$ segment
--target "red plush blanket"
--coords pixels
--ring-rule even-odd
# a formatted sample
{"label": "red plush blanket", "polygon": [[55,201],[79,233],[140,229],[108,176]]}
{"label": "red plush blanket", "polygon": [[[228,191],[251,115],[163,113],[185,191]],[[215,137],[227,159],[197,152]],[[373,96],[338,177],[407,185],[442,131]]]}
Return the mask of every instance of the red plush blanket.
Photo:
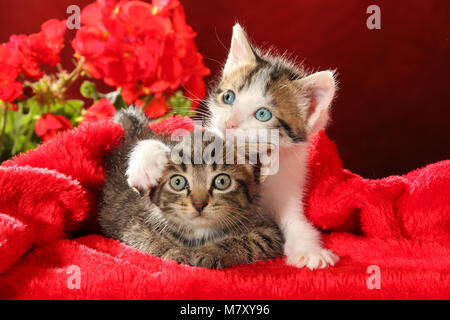
{"label": "red plush blanket", "polygon": [[[118,298],[175,299],[305,299],[427,298],[450,299],[450,161],[442,161],[402,176],[395,176],[377,180],[368,180],[343,169],[334,146],[322,131],[314,140],[311,151],[309,192],[306,198],[307,214],[316,225],[326,231],[324,242],[342,259],[334,268],[313,271],[286,266],[283,258],[272,261],[239,266],[223,270],[211,270],[181,265],[173,261],[165,261],[133,249],[117,241],[100,236],[96,219],[96,201],[104,176],[104,159],[110,149],[119,143],[123,133],[119,126],[111,122],[101,122],[82,126],[71,132],[57,137],[35,150],[4,163],[0,168],[0,299],[7,299],[114,299]],[[174,124],[166,121],[154,128],[161,131]]]}

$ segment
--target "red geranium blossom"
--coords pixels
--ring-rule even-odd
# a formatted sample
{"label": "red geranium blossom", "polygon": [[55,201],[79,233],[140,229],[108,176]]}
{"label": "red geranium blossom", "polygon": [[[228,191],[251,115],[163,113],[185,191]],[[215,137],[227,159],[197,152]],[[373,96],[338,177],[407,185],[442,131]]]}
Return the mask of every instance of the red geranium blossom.
{"label": "red geranium blossom", "polygon": [[21,95],[22,91],[22,84],[18,82],[14,82],[17,76],[17,72],[16,68],[6,63],[0,62],[0,100],[7,102],[11,102]]}
{"label": "red geranium blossom", "polygon": [[72,128],[72,125],[68,119],[60,115],[55,115],[48,113],[41,116],[37,121],[35,127],[35,131],[36,135],[40,137],[44,142],[48,140],[54,136],[58,133]]}
{"label": "red geranium blossom", "polygon": [[42,77],[43,75],[42,71],[39,68],[39,62],[36,57],[34,53],[31,49],[28,42],[28,37],[25,35],[12,35],[9,40],[8,44],[9,48],[15,51],[19,61],[17,65],[20,72],[29,77],[37,79]]}
{"label": "red geranium blossom", "polygon": [[83,9],[81,19],[83,26],[78,31],[72,44],[77,54],[85,60],[84,66],[87,72],[94,77],[103,79],[109,85],[122,88],[122,94],[127,104],[135,101],[142,95],[155,94],[158,98],[163,92],[170,93],[189,84],[196,83],[195,88],[201,88],[194,94],[199,98],[203,98],[204,94],[199,83],[203,81],[203,76],[208,75],[209,71],[203,63],[202,56],[198,53],[194,40],[195,34],[190,26],[186,24],[183,8],[178,0],[155,0],[151,4],[140,1],[131,1],[99,0]]}
{"label": "red geranium blossom", "polygon": [[30,48],[36,55],[38,59],[44,63],[54,66],[60,62],[59,54],[63,47],[64,40],[64,36],[66,29],[66,20],[60,21],[56,19],[52,19],[47,21],[41,25],[41,32],[33,34],[28,37]]}
{"label": "red geranium blossom", "polygon": [[86,110],[86,111],[83,116],[83,122],[94,122],[102,120],[111,119],[114,115],[116,110],[114,106],[107,98],[102,98]]}
{"label": "red geranium blossom", "polygon": [[[159,98],[153,98],[146,107],[145,106],[144,112],[148,117],[153,118],[158,118],[163,116],[167,113],[166,112],[170,110],[171,109],[167,106],[166,99],[163,95]],[[138,101],[137,105],[139,106],[140,105],[139,100]]]}
{"label": "red geranium blossom", "polygon": [[18,59],[17,65],[21,73],[32,78],[40,78],[43,74],[38,65],[42,62],[53,66],[60,62],[59,54],[63,46],[64,39],[64,35],[66,28],[66,21],[60,21],[56,19],[51,19],[41,25],[41,32],[28,35],[12,35],[7,44],[8,48],[15,51],[15,55]]}
{"label": "red geranium blossom", "polygon": [[15,67],[19,65],[20,61],[19,53],[14,49],[7,43],[3,44],[0,44],[0,60],[1,62]]}
{"label": "red geranium blossom", "polygon": [[184,87],[184,96],[192,101],[192,107],[195,108],[199,105],[200,101],[205,97],[206,93],[206,86],[202,78],[203,77],[195,76],[188,81]]}

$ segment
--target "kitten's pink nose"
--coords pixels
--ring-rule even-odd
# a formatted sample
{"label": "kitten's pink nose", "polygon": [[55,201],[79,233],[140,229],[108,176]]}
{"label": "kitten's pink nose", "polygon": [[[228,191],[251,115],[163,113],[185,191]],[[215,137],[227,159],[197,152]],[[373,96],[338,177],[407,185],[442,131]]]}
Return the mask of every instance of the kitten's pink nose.
{"label": "kitten's pink nose", "polygon": [[207,204],[206,202],[200,201],[194,201],[193,204],[194,208],[199,212],[201,212]]}
{"label": "kitten's pink nose", "polygon": [[238,124],[236,120],[234,119],[228,119],[226,122],[226,129],[234,129],[238,127]]}

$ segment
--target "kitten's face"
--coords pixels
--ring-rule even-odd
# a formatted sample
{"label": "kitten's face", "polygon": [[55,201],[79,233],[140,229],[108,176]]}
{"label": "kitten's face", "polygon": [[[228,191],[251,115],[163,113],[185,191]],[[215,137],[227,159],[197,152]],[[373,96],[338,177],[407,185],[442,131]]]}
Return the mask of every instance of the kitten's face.
{"label": "kitten's face", "polygon": [[207,229],[215,231],[225,231],[232,228],[236,228],[243,219],[249,219],[251,214],[255,214],[250,207],[255,198],[257,184],[252,167],[245,165],[195,165],[191,164],[181,165],[170,163],[165,171],[158,188],[153,196],[153,201],[160,209],[166,219],[178,225],[187,227],[191,229]]}
{"label": "kitten's face", "polygon": [[208,104],[211,116],[209,125],[223,132],[228,129],[279,129],[280,144],[290,144],[306,141],[310,136],[324,127],[328,119],[328,109],[334,94],[335,88],[333,73],[328,71],[320,72],[307,76],[305,72],[284,59],[266,54],[261,56],[249,43],[245,33],[239,25],[235,25],[233,29],[233,36],[229,55],[219,84],[209,97]]}
{"label": "kitten's face", "polygon": [[279,129],[281,143],[297,143],[306,140],[307,133],[304,113],[299,106],[300,102],[296,95],[296,88],[292,80],[301,77],[272,64],[261,60],[253,63],[246,63],[239,65],[232,70],[224,73],[221,81],[208,100],[211,113],[211,124],[222,132],[228,129]]}

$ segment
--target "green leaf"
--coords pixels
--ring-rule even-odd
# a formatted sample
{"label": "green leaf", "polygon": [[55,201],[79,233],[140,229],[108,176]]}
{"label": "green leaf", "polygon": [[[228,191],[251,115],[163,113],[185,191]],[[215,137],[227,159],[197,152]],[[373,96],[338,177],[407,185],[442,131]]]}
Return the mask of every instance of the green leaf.
{"label": "green leaf", "polygon": [[118,88],[120,89],[113,91],[106,94],[101,94],[101,96],[108,99],[115,107],[118,110],[122,108],[124,108],[128,106],[121,95],[122,89]]}
{"label": "green leaf", "polygon": [[72,108],[76,110],[82,111],[81,110],[84,104],[84,101],[76,99],[72,99],[70,100],[66,100],[66,105],[67,105]]}
{"label": "green leaf", "polygon": [[44,108],[33,98],[26,100],[26,104],[25,106],[27,110],[28,108],[28,112],[33,118],[35,115],[39,115],[43,113],[44,112]]}
{"label": "green leaf", "polygon": [[85,103],[81,100],[73,99],[71,100],[69,100],[65,101],[64,108],[64,113],[68,115],[70,117],[78,116],[81,115],[82,108],[84,104]]}
{"label": "green leaf", "polygon": [[11,151],[14,143],[12,137],[8,134],[6,134],[4,140],[2,150],[0,150],[0,162],[2,162],[10,158],[11,156]]}
{"label": "green leaf", "polygon": [[59,103],[55,103],[51,105],[50,104],[49,112],[53,114],[60,114],[64,109],[64,105],[58,102]]}
{"label": "green leaf", "polygon": [[6,132],[11,134],[14,135],[18,132],[16,130],[17,126],[17,118],[21,116],[16,115],[19,113],[17,112],[8,112],[6,118]]}
{"label": "green leaf", "polygon": [[127,108],[128,106],[128,104],[126,103],[121,95],[120,94],[117,98],[117,100],[112,104],[115,106],[116,110],[122,109],[123,108]]}
{"label": "green leaf", "polygon": [[23,145],[26,139],[25,135],[20,135],[18,138],[18,139],[16,147],[16,153],[22,151],[24,146]]}
{"label": "green leaf", "polygon": [[28,100],[26,100],[22,102],[17,103],[20,111],[21,109],[24,115],[25,116],[23,116],[21,125],[24,126],[25,126],[33,120],[30,108],[28,105]]}

